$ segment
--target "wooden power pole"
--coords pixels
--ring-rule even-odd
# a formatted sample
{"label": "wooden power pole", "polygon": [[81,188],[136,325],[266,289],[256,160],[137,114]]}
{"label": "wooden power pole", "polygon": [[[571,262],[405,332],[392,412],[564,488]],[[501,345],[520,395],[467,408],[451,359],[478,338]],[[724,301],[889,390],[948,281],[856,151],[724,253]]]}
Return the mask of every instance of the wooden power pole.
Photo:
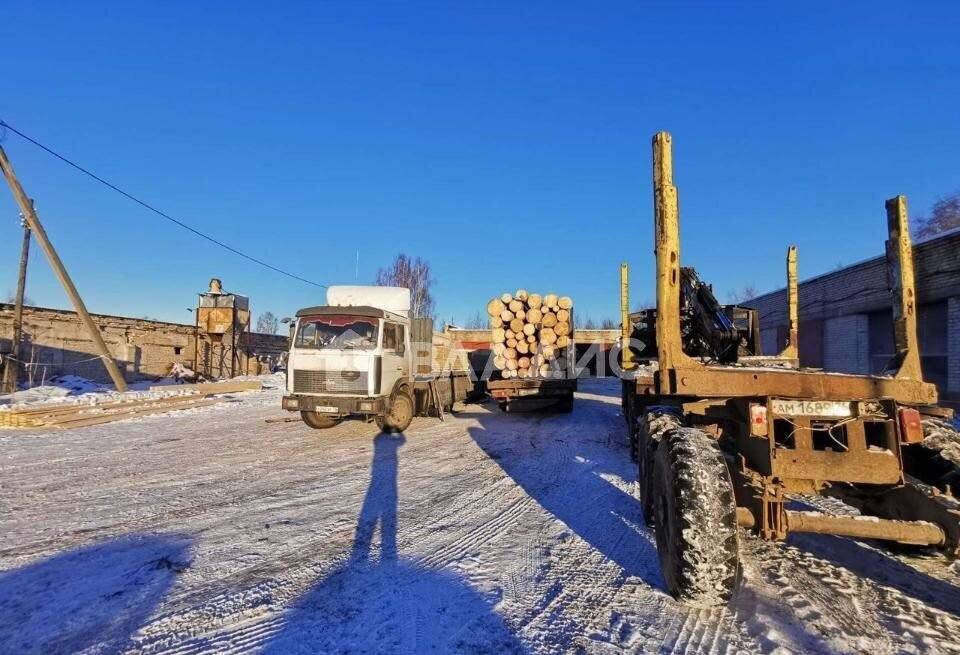
{"label": "wooden power pole", "polygon": [[127,385],[108,349],[98,327],[89,314],[77,290],[35,213],[32,206],[18,180],[4,150],[0,146],[0,167],[27,222],[28,227],[36,237],[83,324],[86,328],[102,361],[118,391],[127,391]]}
{"label": "wooden power pole", "polygon": [[12,359],[8,361],[4,370],[3,391],[7,393],[12,393],[16,391],[20,368],[20,363],[23,359],[21,346],[22,340],[22,320],[27,268],[31,233],[25,217],[22,213],[21,218],[23,230],[23,236],[14,309],[11,351]]}

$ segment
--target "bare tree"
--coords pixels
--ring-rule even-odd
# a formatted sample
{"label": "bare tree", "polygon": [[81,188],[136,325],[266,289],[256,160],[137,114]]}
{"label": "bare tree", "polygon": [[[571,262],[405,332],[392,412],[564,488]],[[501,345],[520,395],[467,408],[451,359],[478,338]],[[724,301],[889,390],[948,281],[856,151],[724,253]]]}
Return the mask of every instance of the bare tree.
{"label": "bare tree", "polygon": [[656,308],[656,300],[647,299],[645,300],[641,300],[636,303],[633,310],[637,312]]}
{"label": "bare tree", "polygon": [[259,315],[257,323],[257,333],[264,334],[268,334],[272,335],[277,334],[279,326],[279,321],[271,312],[267,311]]}
{"label": "bare tree", "polygon": [[608,330],[617,329],[618,325],[615,321],[610,318],[604,318],[601,322],[601,329]]}
{"label": "bare tree", "polygon": [[[16,301],[16,294],[13,292],[8,292],[6,299],[6,302],[13,305]],[[34,302],[33,299],[24,294],[23,303],[25,305],[33,306]]]}
{"label": "bare tree", "polygon": [[929,216],[916,218],[914,232],[916,238],[930,237],[953,229],[960,228],[960,192],[939,199],[932,207]]}
{"label": "bare tree", "polygon": [[589,330],[593,330],[597,329],[597,326],[593,319],[589,318],[584,322],[583,329]]}
{"label": "bare tree", "polygon": [[731,290],[728,294],[728,301],[733,304],[746,302],[755,298],[759,295],[755,286],[749,284],[744,286],[741,291]]}
{"label": "bare tree", "polygon": [[483,329],[489,327],[487,319],[482,316],[478,310],[477,313],[466,321],[465,327],[469,329]]}
{"label": "bare tree", "polygon": [[377,270],[376,284],[383,286],[392,286],[409,288],[411,296],[411,316],[421,318],[434,318],[434,301],[431,294],[432,281],[430,264],[419,257],[413,258],[401,253],[395,259],[389,268]]}

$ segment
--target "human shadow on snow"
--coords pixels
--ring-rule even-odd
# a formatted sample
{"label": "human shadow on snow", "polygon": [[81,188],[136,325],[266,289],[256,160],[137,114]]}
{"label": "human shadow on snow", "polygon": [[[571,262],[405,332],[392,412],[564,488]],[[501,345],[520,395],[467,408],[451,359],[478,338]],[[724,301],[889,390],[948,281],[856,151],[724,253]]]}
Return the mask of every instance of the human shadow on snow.
{"label": "human shadow on snow", "polygon": [[[283,626],[261,652],[270,654],[303,653],[526,653],[523,645],[493,608],[495,599],[485,598],[452,573],[425,568],[401,557],[397,546],[398,454],[405,442],[405,436],[381,433],[375,437],[369,484],[357,522],[356,534],[349,560],[317,583],[286,612]],[[375,536],[378,526],[380,539],[376,544]]]}
{"label": "human shadow on snow", "polygon": [[113,539],[61,553],[14,570],[0,573],[0,651],[21,654],[37,653],[46,655],[81,652],[111,653],[123,651],[132,636],[152,614],[174,583],[178,572],[190,565],[191,538],[176,534],[142,534]]}

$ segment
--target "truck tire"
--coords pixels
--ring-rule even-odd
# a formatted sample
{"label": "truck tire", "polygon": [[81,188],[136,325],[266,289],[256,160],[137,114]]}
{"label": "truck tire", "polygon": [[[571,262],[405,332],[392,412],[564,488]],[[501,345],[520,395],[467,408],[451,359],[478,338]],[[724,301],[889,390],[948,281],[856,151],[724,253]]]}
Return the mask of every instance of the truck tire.
{"label": "truck tire", "polygon": [[338,419],[333,417],[321,415],[311,411],[300,411],[303,422],[313,429],[327,429],[333,427],[337,424]]}
{"label": "truck tire", "polygon": [[937,418],[924,418],[922,422],[924,434],[923,442],[903,447],[905,472],[910,475],[945,491],[949,488],[956,492],[960,490],[960,432],[951,422]]}
{"label": "truck tire", "polygon": [[691,428],[676,428],[665,434],[656,452],[654,474],[655,497],[654,502],[656,540],[661,568],[668,590],[679,601],[703,607],[718,606],[727,603],[736,591],[740,580],[739,539],[736,508],[731,480],[725,459],[717,443],[701,431]]}
{"label": "truck tire", "polygon": [[641,508],[647,526],[653,525],[654,519],[653,505],[654,491],[654,459],[659,445],[666,433],[683,425],[682,414],[678,408],[667,406],[651,406],[646,409],[642,417],[637,420],[636,431],[633,443],[635,459],[638,465],[638,479]]}
{"label": "truck tire", "polygon": [[563,413],[572,413],[574,406],[574,398],[573,393],[558,402],[556,407],[558,412]]}
{"label": "truck tire", "polygon": [[405,389],[400,389],[391,397],[390,407],[387,414],[381,417],[376,417],[376,422],[378,426],[383,432],[390,433],[399,433],[405,431],[409,426],[412,421],[414,410],[414,404],[409,392]]}

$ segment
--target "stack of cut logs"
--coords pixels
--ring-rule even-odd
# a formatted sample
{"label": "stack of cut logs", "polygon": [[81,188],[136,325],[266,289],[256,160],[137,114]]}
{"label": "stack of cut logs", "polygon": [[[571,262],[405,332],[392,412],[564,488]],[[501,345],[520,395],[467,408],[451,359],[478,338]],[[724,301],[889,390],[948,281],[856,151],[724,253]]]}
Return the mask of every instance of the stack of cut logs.
{"label": "stack of cut logs", "polygon": [[493,363],[504,379],[517,378],[548,378],[565,376],[568,364],[572,360],[573,328],[571,298],[552,294],[540,295],[520,289],[514,294],[506,293],[490,301],[487,306],[492,332]]}

